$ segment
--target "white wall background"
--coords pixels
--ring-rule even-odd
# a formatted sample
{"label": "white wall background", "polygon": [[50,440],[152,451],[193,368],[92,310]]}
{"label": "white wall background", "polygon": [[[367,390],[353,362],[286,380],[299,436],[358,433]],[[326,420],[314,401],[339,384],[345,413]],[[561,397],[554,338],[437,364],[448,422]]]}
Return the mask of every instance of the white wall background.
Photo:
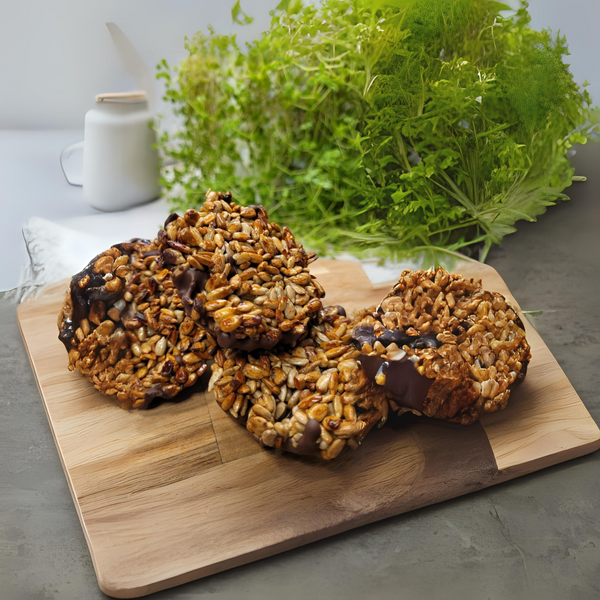
{"label": "white wall background", "polygon": [[591,84],[587,89],[596,104],[600,104],[600,70],[599,66],[600,46],[599,28],[600,24],[600,0],[529,0],[529,11],[532,18],[532,26],[538,30],[550,27],[554,33],[559,31],[567,38],[570,54],[565,60],[571,65],[571,70],[576,81],[581,84],[586,80]]}
{"label": "white wall background", "polygon": [[[130,90],[135,87],[132,78],[127,73],[114,47],[105,22],[115,22],[129,38],[149,68],[153,69],[160,59],[164,58],[175,64],[185,56],[184,37],[212,24],[219,33],[237,32],[241,42],[254,38],[268,26],[270,10],[278,4],[278,0],[242,0],[242,7],[256,19],[252,25],[244,27],[232,25],[230,13],[233,0],[0,0],[0,129],[37,129],[82,128],[84,114],[93,103],[95,95],[101,92]],[[572,55],[570,60],[576,80],[581,83],[587,78],[591,85],[589,89],[596,102],[600,102],[599,36],[600,0],[530,0],[530,10],[535,28],[549,26],[566,34]]]}
{"label": "white wall background", "polygon": [[242,7],[256,20],[250,26],[232,25],[231,10],[235,0],[0,0],[0,129],[37,129],[82,128],[85,113],[93,104],[97,93],[135,89],[134,81],[124,68],[105,23],[114,22],[125,33],[151,71],[163,57],[172,65],[185,58],[184,38],[212,25],[218,33],[237,33],[239,42],[253,39],[269,26],[269,13],[280,0],[242,0]]}

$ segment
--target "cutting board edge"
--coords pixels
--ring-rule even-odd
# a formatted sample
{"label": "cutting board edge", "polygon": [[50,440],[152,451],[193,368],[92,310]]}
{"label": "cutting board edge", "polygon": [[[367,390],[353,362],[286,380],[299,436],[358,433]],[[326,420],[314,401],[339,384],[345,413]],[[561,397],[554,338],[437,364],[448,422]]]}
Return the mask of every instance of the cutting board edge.
{"label": "cutting board edge", "polygon": [[[499,472],[518,472],[523,475],[575,458],[588,454],[600,449],[600,428],[591,415],[588,409],[562,367],[533,324],[526,319],[520,308],[519,313],[525,325],[527,333],[529,339],[535,337],[543,344],[548,355],[553,363],[553,369],[561,375],[570,388],[572,394],[579,404],[583,413],[579,418],[585,421],[577,427],[578,432],[573,434],[569,441],[570,445],[559,452],[548,454],[541,453],[531,460],[518,460],[519,456],[523,457],[523,453],[518,451],[511,453],[511,459],[498,452],[502,443],[486,425],[485,420],[487,415],[482,416],[481,421],[495,456]],[[530,464],[542,465],[528,470],[520,468]],[[566,458],[555,458],[561,456],[566,456]],[[581,444],[580,439],[586,440]],[[549,434],[555,434],[556,430]]]}
{"label": "cutting board edge", "polygon": [[218,562],[205,565],[173,576],[169,578],[147,583],[140,583],[136,585],[125,585],[110,581],[109,577],[104,577],[103,569],[96,570],[99,586],[106,595],[116,598],[138,598],[213,575],[291,550],[352,530],[377,522],[409,513],[416,510],[439,504],[446,501],[480,491],[502,482],[498,480],[498,473],[494,473],[481,487],[476,487],[456,493],[456,490],[449,492],[446,496],[434,501],[426,499],[421,503],[417,502],[399,511],[392,509],[384,514],[374,511],[359,518],[342,522],[327,528],[313,531],[267,546]]}
{"label": "cutting board edge", "polygon": [[17,317],[19,328],[34,376],[36,384],[45,412],[55,444],[63,472],[67,481],[69,491],[79,519],[90,554],[98,582],[100,583],[100,575],[93,547],[83,515],[77,498],[69,471],[65,464],[62,449],[58,438],[55,429],[38,376],[36,365],[32,357],[22,325],[20,315],[23,303],[17,309]]}
{"label": "cutting board edge", "polygon": [[600,430],[596,425],[597,437],[581,445],[571,447],[552,454],[539,457],[524,463],[506,466],[498,470],[500,478],[499,483],[513,479],[552,467],[565,462],[588,455],[600,450]]}
{"label": "cutting board edge", "polygon": [[99,586],[103,592],[110,597],[127,599],[141,597],[213,575],[291,550],[358,528],[417,510],[442,503],[452,499],[475,493],[494,486],[592,453],[600,449],[600,438],[585,445],[559,452],[546,457],[549,460],[537,459],[516,468],[508,468],[496,473],[480,486],[458,493],[454,490],[445,497],[433,502],[427,499],[422,503],[416,503],[398,512],[392,508],[386,515],[374,512],[354,520],[349,520],[331,527],[315,531],[246,553],[241,555],[184,572],[167,579],[127,586],[113,582],[100,570],[96,570]]}

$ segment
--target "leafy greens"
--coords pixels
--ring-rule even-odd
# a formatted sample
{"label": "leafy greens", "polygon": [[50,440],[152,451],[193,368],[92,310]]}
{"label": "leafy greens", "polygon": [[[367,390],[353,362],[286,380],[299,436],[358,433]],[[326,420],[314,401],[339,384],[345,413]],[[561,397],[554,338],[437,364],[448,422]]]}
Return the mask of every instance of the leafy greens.
{"label": "leafy greens", "polygon": [[[321,5],[303,4],[301,0],[283,0],[272,14],[271,28],[242,52],[233,36],[199,33],[185,43],[190,56],[174,69],[162,60],[158,76],[166,81],[166,96],[182,124],[175,133],[161,132],[160,146],[176,165],[164,181],[176,209],[201,204],[206,188],[231,190],[239,203],[264,203],[273,219],[291,226],[307,245],[320,251],[396,257],[424,250],[435,257],[451,250],[486,257],[489,247],[514,231],[518,219],[533,221],[549,206],[567,197],[561,192],[572,183],[574,174],[565,153],[575,143],[584,143],[596,134],[597,113],[587,92],[574,82],[563,57],[568,54],[565,38],[547,31],[537,32],[530,28],[526,2],[513,12],[502,4],[486,0],[324,0]],[[237,2],[231,15],[238,24],[250,22]]]}

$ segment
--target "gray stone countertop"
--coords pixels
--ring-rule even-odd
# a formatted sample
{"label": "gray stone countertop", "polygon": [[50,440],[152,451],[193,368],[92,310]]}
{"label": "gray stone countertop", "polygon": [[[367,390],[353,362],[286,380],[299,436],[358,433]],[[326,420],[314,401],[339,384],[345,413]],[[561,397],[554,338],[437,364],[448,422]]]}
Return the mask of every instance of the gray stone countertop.
{"label": "gray stone countertop", "polygon": [[[600,597],[600,452],[477,493],[389,519],[158,594],[151,598],[271,599],[277,598],[412,599],[590,599]],[[0,598],[7,600],[90,599],[105,597],[98,588],[92,563],[20,335],[13,303],[0,299]],[[578,173],[588,175],[589,181],[575,184],[569,191],[572,200],[552,208],[535,223],[519,223],[519,231],[490,253],[489,263],[499,271],[524,310],[543,310],[534,322],[597,423],[600,419],[600,144],[580,148],[574,160]]]}

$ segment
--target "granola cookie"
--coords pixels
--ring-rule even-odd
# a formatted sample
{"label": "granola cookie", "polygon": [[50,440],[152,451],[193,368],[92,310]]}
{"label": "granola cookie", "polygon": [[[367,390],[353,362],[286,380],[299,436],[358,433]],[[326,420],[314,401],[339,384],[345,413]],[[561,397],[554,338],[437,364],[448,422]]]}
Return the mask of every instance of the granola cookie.
{"label": "granola cookie", "polygon": [[306,267],[317,258],[314,253],[307,253],[288,228],[270,222],[263,206],[239,206],[233,202],[230,193],[209,191],[204,204],[198,211],[190,209],[182,216],[172,214],[159,234],[159,238],[162,265],[173,269],[173,279],[188,315],[213,333],[220,347],[224,349],[235,348],[248,351],[269,350],[280,344],[293,345],[306,336],[311,318],[322,308],[321,299],[325,292]]}
{"label": "granola cookie", "polygon": [[500,293],[483,290],[480,280],[468,279],[441,269],[425,271],[404,271],[398,282],[378,307],[362,311],[353,330],[353,339],[362,352],[360,360],[368,376],[391,396],[393,408],[421,413],[428,416],[466,424],[476,421],[482,412],[493,412],[506,407],[513,385],[524,378],[531,356],[522,321]]}
{"label": "granola cookie", "polygon": [[338,307],[329,307],[319,311],[316,322],[310,326],[309,336],[291,350],[278,349],[272,352],[251,353],[233,349],[218,351],[208,389],[214,389],[218,403],[235,418],[245,421],[248,430],[261,445],[304,455],[319,455],[325,459],[334,459],[345,447],[356,448],[374,424],[383,425],[388,415],[388,404],[384,391],[369,383],[357,360],[360,353],[351,343],[351,322]]}
{"label": "granola cookie", "polygon": [[134,240],[116,245],[96,257],[79,273],[72,278],[58,321],[59,338],[68,350],[69,370],[79,370],[102,393],[116,397],[123,408],[146,408],[157,397],[172,399],[184,388],[193,385],[207,368],[207,362],[216,352],[215,339],[187,316],[175,289],[168,269],[159,267],[157,243],[146,240]]}

